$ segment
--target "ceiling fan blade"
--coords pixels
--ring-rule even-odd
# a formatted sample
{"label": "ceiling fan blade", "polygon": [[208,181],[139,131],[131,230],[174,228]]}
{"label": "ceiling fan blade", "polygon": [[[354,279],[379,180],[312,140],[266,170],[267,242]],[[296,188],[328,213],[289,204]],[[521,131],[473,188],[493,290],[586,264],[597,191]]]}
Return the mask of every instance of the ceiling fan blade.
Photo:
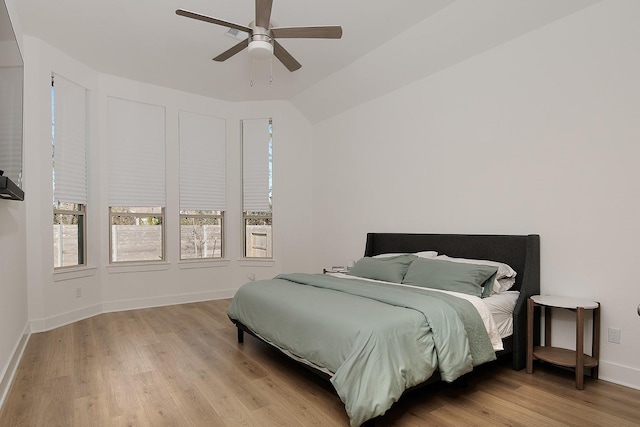
{"label": "ceiling fan blade", "polygon": [[218,62],[222,62],[228,59],[248,47],[249,39],[245,39],[245,40],[235,45],[229,49],[212,59]]}
{"label": "ceiling fan blade", "polygon": [[178,15],[194,19],[227,27],[236,29],[240,31],[246,32],[250,34],[252,33],[252,29],[248,27],[227,21],[215,18],[189,11],[181,9],[177,9],[175,13]]}
{"label": "ceiling fan blade", "polygon": [[301,68],[301,64],[284,48],[281,44],[274,40],[274,54],[278,60],[280,60],[287,69],[292,72],[297,70]]}
{"label": "ceiling fan blade", "polygon": [[312,27],[279,27],[271,28],[271,31],[274,38],[316,38],[339,39],[342,37],[342,26],[314,26]]}
{"label": "ceiling fan blade", "polygon": [[255,25],[262,28],[269,29],[270,19],[272,7],[273,0],[255,0]]}

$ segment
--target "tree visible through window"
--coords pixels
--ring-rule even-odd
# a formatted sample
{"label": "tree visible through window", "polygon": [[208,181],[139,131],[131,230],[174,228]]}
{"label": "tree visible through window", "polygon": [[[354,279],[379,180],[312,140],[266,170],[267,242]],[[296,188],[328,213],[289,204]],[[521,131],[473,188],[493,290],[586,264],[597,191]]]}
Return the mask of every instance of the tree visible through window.
{"label": "tree visible through window", "polygon": [[223,211],[180,211],[181,259],[221,258],[224,256],[223,245]]}

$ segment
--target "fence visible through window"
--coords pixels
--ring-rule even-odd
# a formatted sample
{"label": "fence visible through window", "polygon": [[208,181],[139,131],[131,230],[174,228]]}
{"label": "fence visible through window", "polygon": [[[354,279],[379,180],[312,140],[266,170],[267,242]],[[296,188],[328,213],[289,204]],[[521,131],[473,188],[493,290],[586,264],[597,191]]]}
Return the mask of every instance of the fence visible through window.
{"label": "fence visible through window", "polygon": [[164,259],[164,208],[160,207],[110,207],[110,214],[110,262],[159,261]]}

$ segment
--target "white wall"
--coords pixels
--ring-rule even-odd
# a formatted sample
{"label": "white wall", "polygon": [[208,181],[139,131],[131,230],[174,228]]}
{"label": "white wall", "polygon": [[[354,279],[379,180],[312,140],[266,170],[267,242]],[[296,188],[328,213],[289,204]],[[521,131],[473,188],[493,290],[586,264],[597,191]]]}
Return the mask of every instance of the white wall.
{"label": "white wall", "polygon": [[[28,325],[26,264],[26,223],[24,202],[11,201],[0,199],[0,406],[9,387],[9,381],[12,376],[29,333]],[[22,36],[19,23],[13,11],[13,2],[9,0],[7,6],[11,17],[14,21],[14,30],[21,44]],[[24,170],[24,187],[29,198],[28,192],[30,183],[28,171]]]}
{"label": "white wall", "polygon": [[[300,255],[300,248],[308,248],[311,235],[311,196],[308,190],[311,178],[311,126],[288,102],[280,101],[248,103],[230,103],[103,74],[91,69],[41,40],[25,36],[27,70],[26,75],[28,105],[24,113],[30,129],[26,137],[28,169],[38,171],[29,176],[35,183],[27,204],[28,227],[27,231],[29,300],[31,325],[34,331],[45,330],[102,312],[210,299],[231,297],[250,274],[259,279],[272,277],[282,271],[304,271],[310,268],[308,258]],[[107,99],[111,96],[163,106],[166,111],[167,202],[165,223],[166,263],[140,266],[108,266],[108,202]],[[226,260],[213,262],[179,262],[178,189],[178,114],[180,110],[212,115],[226,120],[227,141],[228,207],[226,214]],[[52,194],[51,171],[50,79],[51,71],[89,89],[89,200],[87,209],[88,221],[88,267],[65,273],[54,272],[51,224]],[[274,260],[269,262],[242,260],[241,229],[240,119],[272,116],[274,125]]]}
{"label": "white wall", "polygon": [[9,381],[13,374],[29,333],[28,327],[27,296],[25,226],[25,206],[23,202],[11,201],[0,199],[0,406],[9,387]]}
{"label": "white wall", "polygon": [[[640,251],[640,167],[640,85],[640,29],[636,19],[640,14],[640,2],[620,0],[603,2],[382,97],[314,125],[313,167],[314,245],[318,267],[341,264],[363,254],[365,234],[370,231],[457,233],[541,234],[542,292],[596,299],[602,303],[601,378],[640,388],[640,318],[636,313],[640,292],[632,268]],[[559,314],[554,325],[558,344],[572,346],[571,316]],[[610,326],[622,329],[621,344],[608,344],[606,330]]]}

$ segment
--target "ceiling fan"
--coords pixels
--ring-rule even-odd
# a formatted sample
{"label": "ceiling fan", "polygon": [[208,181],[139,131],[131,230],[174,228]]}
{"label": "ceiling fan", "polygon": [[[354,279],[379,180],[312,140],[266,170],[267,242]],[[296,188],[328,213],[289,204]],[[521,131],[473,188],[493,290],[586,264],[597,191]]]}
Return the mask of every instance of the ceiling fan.
{"label": "ceiling fan", "polygon": [[212,59],[220,63],[247,48],[251,56],[264,58],[274,55],[291,73],[302,66],[275,38],[315,38],[338,39],[342,38],[342,28],[338,26],[286,27],[272,27],[270,21],[273,0],[255,0],[255,20],[246,26],[216,18],[181,9],[176,10],[176,14],[186,17],[234,29],[248,33],[248,38],[239,43]]}

